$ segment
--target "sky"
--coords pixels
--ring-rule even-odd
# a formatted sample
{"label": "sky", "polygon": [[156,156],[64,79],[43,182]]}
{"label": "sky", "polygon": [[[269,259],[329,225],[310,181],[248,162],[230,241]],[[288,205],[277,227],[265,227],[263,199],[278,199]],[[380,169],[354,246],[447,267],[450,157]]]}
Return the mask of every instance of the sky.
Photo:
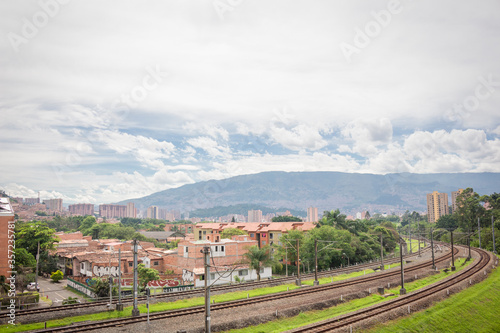
{"label": "sky", "polygon": [[42,0],[0,2],[0,189],[15,197],[63,198],[64,203],[113,203],[196,182],[268,171],[330,171],[383,174],[391,173],[500,172],[500,1],[348,1],[242,0],[96,1]]}

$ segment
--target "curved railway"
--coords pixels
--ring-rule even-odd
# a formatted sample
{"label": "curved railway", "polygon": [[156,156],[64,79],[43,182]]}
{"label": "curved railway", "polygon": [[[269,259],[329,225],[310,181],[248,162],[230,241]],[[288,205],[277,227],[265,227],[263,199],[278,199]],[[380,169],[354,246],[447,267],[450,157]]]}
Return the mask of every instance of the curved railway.
{"label": "curved railway", "polygon": [[[228,309],[277,300],[296,297],[307,294],[318,293],[325,291],[377,280],[388,277],[399,276],[399,270],[393,270],[378,273],[374,275],[358,278],[354,280],[340,281],[332,284],[328,284],[269,295],[234,301],[215,304],[211,306],[211,311],[215,311]],[[148,321],[146,316],[122,318],[84,324],[75,324],[70,326],[49,328],[35,331],[40,333],[45,332],[79,332],[117,327]],[[205,308],[202,306],[188,308],[154,313],[149,316],[149,320],[158,320],[203,313]],[[426,262],[413,264],[405,269],[406,272],[412,272],[432,265],[431,260]],[[436,259],[436,263],[445,261],[451,259],[451,250],[448,253]],[[459,250],[455,247],[454,255],[458,254]]]}
{"label": "curved railway", "polygon": [[400,296],[396,298],[369,308],[360,310],[356,312],[339,317],[335,317],[328,320],[289,331],[295,333],[318,333],[331,332],[337,329],[352,326],[368,318],[383,314],[389,311],[399,309],[410,305],[425,298],[442,291],[469,279],[476,274],[481,272],[489,264],[491,257],[489,253],[481,249],[476,248],[472,249],[479,255],[479,260],[475,261],[469,269],[452,276],[448,279],[438,282],[423,290]]}
{"label": "curved railway", "polygon": [[[20,310],[16,311],[16,317],[19,318],[25,316],[36,314],[59,312],[71,310],[72,311],[94,307],[105,306],[109,305],[109,300],[102,301],[64,305],[42,308]],[[248,289],[271,285],[277,285],[296,282],[297,276],[292,276],[268,280],[256,281],[239,284],[217,286],[211,287],[211,292],[215,293],[236,291],[243,288]],[[168,302],[181,297],[185,298],[194,297],[200,297],[204,295],[204,288],[195,289],[179,292],[168,293],[151,296],[152,299],[163,302]],[[323,277],[335,275],[372,268],[379,265],[380,261],[374,261],[356,265],[352,265],[347,267],[318,272],[318,279]],[[309,273],[305,274],[301,274],[301,280],[307,280],[314,279],[314,273]],[[391,264],[399,262],[399,258],[393,258],[389,259],[384,259],[384,264]],[[132,297],[122,298],[122,304],[129,305],[134,302]],[[8,313],[4,312],[0,314],[0,321],[5,321],[8,317]],[[139,303],[145,303],[147,299],[146,296],[141,296],[137,298]],[[421,250],[422,255],[430,251],[430,247],[428,246]],[[406,259],[417,255],[417,253],[413,253],[404,256]],[[114,299],[111,304],[117,304],[118,300]]]}

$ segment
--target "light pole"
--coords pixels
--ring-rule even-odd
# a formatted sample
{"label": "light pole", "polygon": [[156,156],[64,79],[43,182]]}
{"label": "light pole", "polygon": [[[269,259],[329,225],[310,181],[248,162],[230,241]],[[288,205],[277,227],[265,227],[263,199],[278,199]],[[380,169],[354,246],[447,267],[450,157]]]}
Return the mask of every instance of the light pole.
{"label": "light pole", "polygon": [[137,292],[138,294],[137,287],[138,280],[137,261],[137,241],[138,240],[134,239],[133,248],[133,264],[134,268],[133,283],[133,298],[134,296],[133,303],[132,316],[135,317],[140,316],[140,312],[138,308],[138,298]]}
{"label": "light pole", "polygon": [[381,233],[380,235],[381,251],[381,263],[380,270],[384,270],[385,269],[383,261],[383,238]]}
{"label": "light pole", "polygon": [[454,253],[453,236],[453,230],[449,231],[451,232],[451,244],[452,260],[452,265],[451,270],[454,271],[456,270],[456,268],[454,264]]}
{"label": "light pole", "polygon": [[404,239],[401,236],[400,239],[400,256],[401,274],[401,284],[400,295],[402,295],[406,294],[406,290],[404,287],[404,274],[403,257],[403,253],[402,249],[403,243],[406,243]]}
{"label": "light pole", "polygon": [[121,249],[120,247],[118,254],[119,258],[118,259],[118,297],[118,303],[116,307],[116,310],[119,311],[123,311],[123,305],[121,301]]}
{"label": "light pole", "polygon": [[201,252],[204,254],[205,277],[205,331],[206,333],[210,333],[211,332],[210,317],[210,286],[209,282],[210,270],[210,247],[206,246],[205,246]]}
{"label": "light pole", "polygon": [[343,255],[344,256],[347,258],[348,264],[347,266],[350,266],[350,263],[349,258],[344,252]]}
{"label": "light pole", "polygon": [[315,250],[315,279],[313,283],[314,286],[319,285],[319,282],[317,276],[318,265],[317,256],[317,240],[316,238],[314,242]]}
{"label": "light pole", "polygon": [[331,246],[335,243],[337,243],[337,241],[324,241],[315,239],[315,280],[313,283],[313,285],[319,285],[319,282],[317,278],[317,274],[318,266],[317,262],[318,250],[317,245],[318,241],[320,242],[324,242],[331,243],[320,250],[321,251]]}
{"label": "light pole", "polygon": [[418,243],[418,257],[421,257],[421,251],[420,240],[421,238],[419,224],[419,220],[417,220],[417,227]]}
{"label": "light pole", "polygon": [[493,253],[496,254],[497,254],[495,243],[495,236],[494,223],[494,219],[493,214],[491,218],[492,224],[492,232],[493,248]]}

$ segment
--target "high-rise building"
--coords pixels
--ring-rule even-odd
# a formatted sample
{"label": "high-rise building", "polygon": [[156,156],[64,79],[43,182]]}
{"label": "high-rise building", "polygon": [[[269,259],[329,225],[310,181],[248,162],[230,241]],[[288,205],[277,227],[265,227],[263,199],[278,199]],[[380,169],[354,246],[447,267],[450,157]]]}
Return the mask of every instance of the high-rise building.
{"label": "high-rise building", "polygon": [[127,206],[123,205],[103,204],[99,206],[99,215],[104,218],[120,218],[127,217]]}
{"label": "high-rise building", "polygon": [[3,196],[0,200],[0,275],[7,277],[7,278],[11,276],[11,271],[13,271],[9,264],[10,258],[13,258],[13,248],[9,242],[9,240],[13,241],[12,240],[15,222],[14,220],[15,216],[14,211],[11,206],[9,198]]}
{"label": "high-rise building", "polygon": [[317,222],[318,220],[318,208],[316,207],[309,207],[307,210],[307,221],[305,222]]}
{"label": "high-rise building", "polygon": [[137,216],[137,210],[133,202],[128,202],[126,208],[126,217],[132,218],[136,218]]}
{"label": "high-rise building", "polygon": [[262,222],[262,211],[260,210],[249,210],[248,213],[248,222]]}
{"label": "high-rise building", "polygon": [[156,206],[151,206],[147,208],[147,218],[158,219],[159,219],[159,208]]}
{"label": "high-rise building", "polygon": [[448,193],[439,193],[437,190],[432,193],[427,194],[427,211],[428,221],[432,223],[436,222],[441,216],[448,214]]}
{"label": "high-rise building", "polygon": [[63,200],[61,199],[46,199],[48,200],[44,200],[45,206],[46,204],[47,209],[59,212],[62,212],[63,208]]}
{"label": "high-rise building", "polygon": [[72,204],[67,207],[71,215],[76,215],[84,216],[89,215],[94,215],[94,204]]}
{"label": "high-rise building", "polygon": [[459,195],[465,190],[461,189],[457,190],[459,191],[452,191],[451,194],[452,214],[453,213],[457,210],[457,207],[456,202],[458,195]]}

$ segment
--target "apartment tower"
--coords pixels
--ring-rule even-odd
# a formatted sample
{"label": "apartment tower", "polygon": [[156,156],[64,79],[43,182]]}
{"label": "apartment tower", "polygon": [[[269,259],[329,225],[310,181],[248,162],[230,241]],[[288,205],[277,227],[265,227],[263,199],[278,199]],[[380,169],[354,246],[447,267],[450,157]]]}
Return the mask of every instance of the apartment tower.
{"label": "apartment tower", "polygon": [[437,190],[432,193],[427,194],[427,213],[429,222],[434,223],[442,216],[448,214],[448,193],[439,193]]}

